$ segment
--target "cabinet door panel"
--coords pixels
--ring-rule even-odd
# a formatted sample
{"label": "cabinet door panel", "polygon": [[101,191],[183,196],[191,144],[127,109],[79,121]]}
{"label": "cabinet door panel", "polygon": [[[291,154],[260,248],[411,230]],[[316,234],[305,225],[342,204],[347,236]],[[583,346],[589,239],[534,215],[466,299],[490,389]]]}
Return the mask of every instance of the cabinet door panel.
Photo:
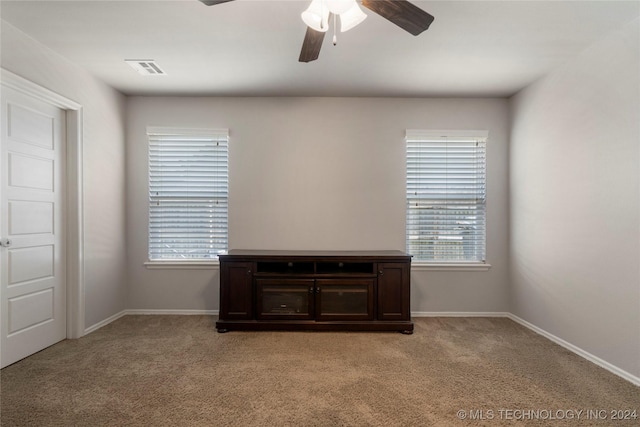
{"label": "cabinet door panel", "polygon": [[258,319],[272,320],[276,319],[287,320],[304,320],[313,318],[314,280],[310,279],[256,279],[257,297],[257,315]]}
{"label": "cabinet door panel", "polygon": [[374,279],[325,279],[327,280],[316,280],[316,320],[373,320],[373,303]]}
{"label": "cabinet door panel", "polygon": [[253,264],[240,262],[224,263],[221,273],[221,302],[220,319],[231,320],[252,319],[252,276]]}
{"label": "cabinet door panel", "polygon": [[378,266],[378,291],[377,295],[378,299],[378,320],[407,320],[410,318],[409,307],[409,279],[410,272],[408,264],[400,263],[380,263]]}

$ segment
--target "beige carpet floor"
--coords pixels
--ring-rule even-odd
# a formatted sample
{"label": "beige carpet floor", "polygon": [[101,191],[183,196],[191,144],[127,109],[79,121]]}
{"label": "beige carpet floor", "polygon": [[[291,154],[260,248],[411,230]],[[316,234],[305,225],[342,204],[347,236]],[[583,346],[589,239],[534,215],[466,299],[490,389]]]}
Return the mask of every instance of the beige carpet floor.
{"label": "beige carpet floor", "polygon": [[[0,421],[1,426],[441,426],[553,425],[568,426],[605,425],[640,426],[640,389],[506,318],[418,318],[413,336],[394,333],[273,332],[231,332],[219,335],[214,328],[215,316],[126,316],[79,340],[67,340],[1,370]],[[627,415],[618,411],[637,411],[636,419],[613,421],[612,414]]]}

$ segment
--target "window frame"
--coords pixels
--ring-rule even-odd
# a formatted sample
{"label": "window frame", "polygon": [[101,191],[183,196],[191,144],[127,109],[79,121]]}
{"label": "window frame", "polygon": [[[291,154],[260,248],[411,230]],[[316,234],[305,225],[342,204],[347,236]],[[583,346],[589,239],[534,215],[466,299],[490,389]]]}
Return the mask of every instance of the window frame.
{"label": "window frame", "polygon": [[146,134],[147,136],[147,152],[148,158],[147,181],[147,217],[148,223],[147,246],[147,261],[143,264],[149,269],[214,269],[219,268],[219,261],[218,257],[206,258],[187,258],[183,259],[175,258],[169,258],[165,259],[159,258],[151,258],[151,210],[153,201],[151,195],[151,138],[160,136],[197,137],[209,137],[214,140],[221,139],[226,139],[226,219],[227,223],[226,236],[227,249],[217,255],[227,252],[228,248],[228,216],[229,208],[228,204],[229,198],[228,192],[229,184],[229,164],[228,160],[229,154],[229,129],[184,128],[178,127],[148,126]]}
{"label": "window frame", "polygon": [[[409,247],[409,213],[410,211],[408,191],[409,192],[408,172],[409,150],[408,142],[422,139],[426,141],[432,140],[433,141],[451,139],[465,139],[482,141],[486,144],[488,137],[488,131],[484,130],[429,130],[407,129],[405,137],[405,195],[406,199],[405,212],[405,243],[406,249],[410,254]],[[492,267],[487,261],[487,231],[486,227],[487,219],[487,204],[486,195],[487,175],[486,158],[485,158],[484,181],[485,192],[484,205],[484,222],[485,226],[484,233],[484,260],[473,261],[469,260],[440,260],[414,259],[412,262],[412,269],[419,270],[444,271],[487,271]],[[485,145],[485,157],[487,151]]]}

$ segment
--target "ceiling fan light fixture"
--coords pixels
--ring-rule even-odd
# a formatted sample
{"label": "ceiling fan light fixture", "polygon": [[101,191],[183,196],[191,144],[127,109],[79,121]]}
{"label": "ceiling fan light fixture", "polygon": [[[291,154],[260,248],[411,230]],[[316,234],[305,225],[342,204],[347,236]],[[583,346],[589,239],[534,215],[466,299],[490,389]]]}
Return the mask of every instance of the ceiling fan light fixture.
{"label": "ceiling fan light fixture", "polygon": [[301,13],[301,17],[304,23],[309,27],[320,32],[326,32],[328,29],[329,10],[324,0],[313,0],[307,9]]}
{"label": "ceiling fan light fixture", "polygon": [[[337,16],[340,16],[341,26],[341,32],[347,31],[358,25],[365,20],[367,16],[360,8],[358,3],[378,15],[384,18],[406,31],[415,36],[428,29],[434,19],[432,15],[416,6],[407,0],[312,0],[307,9],[300,16],[307,27],[298,62],[308,63],[317,59],[326,33],[329,27],[329,19],[333,14],[334,22],[334,46],[336,42],[336,24]],[[209,6],[228,2],[233,0],[198,0],[204,4]]]}
{"label": "ceiling fan light fixture", "polygon": [[367,16],[358,5],[355,1],[351,8],[345,12],[340,15],[341,32],[345,32],[353,28],[364,21],[367,17]]}
{"label": "ceiling fan light fixture", "polygon": [[356,4],[356,0],[326,0],[326,4],[330,12],[334,14],[339,15],[343,14],[352,8]]}

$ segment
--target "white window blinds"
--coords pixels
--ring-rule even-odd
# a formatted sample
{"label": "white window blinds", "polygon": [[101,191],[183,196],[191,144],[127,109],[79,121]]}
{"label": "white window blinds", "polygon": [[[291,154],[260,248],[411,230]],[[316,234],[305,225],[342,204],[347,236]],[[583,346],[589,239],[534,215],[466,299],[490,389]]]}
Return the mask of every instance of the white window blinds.
{"label": "white window blinds", "polygon": [[434,262],[485,262],[486,216],[486,131],[430,131],[406,130],[406,189],[407,193],[406,226],[407,252],[413,255],[415,261]]}
{"label": "white window blinds", "polygon": [[228,246],[228,130],[181,129],[151,127],[147,129],[149,145],[149,260],[209,260],[216,259],[218,254],[226,251]]}

